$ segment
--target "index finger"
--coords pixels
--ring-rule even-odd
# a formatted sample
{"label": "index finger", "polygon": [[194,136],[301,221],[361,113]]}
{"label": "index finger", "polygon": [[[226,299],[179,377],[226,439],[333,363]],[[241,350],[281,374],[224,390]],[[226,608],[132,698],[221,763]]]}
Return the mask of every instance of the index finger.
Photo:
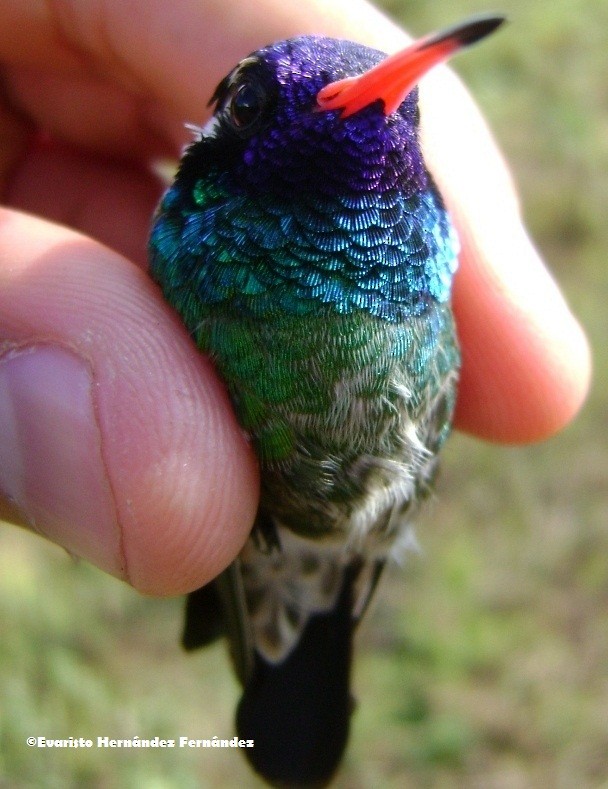
{"label": "index finger", "polygon": [[[422,85],[425,153],[458,225],[463,245],[461,268],[456,280],[454,302],[464,354],[457,418],[458,427],[488,439],[517,443],[548,437],[570,421],[584,400],[590,377],[589,351],[585,337],[524,231],[508,171],[477,109],[458,81],[446,69],[440,69]],[[11,35],[24,28],[24,18],[35,33],[31,38],[0,38],[0,52],[17,49],[22,60],[39,69],[53,55],[59,73],[70,73],[85,59],[91,74],[113,81],[134,100],[140,125],[163,135],[175,145],[184,141],[182,119],[199,122],[204,118],[206,102],[216,83],[241,57],[269,40],[309,32],[354,38],[389,51],[404,45],[406,35],[363,0],[342,0],[328,4],[319,1],[290,7],[273,0],[261,0],[255,4],[211,0],[203,5],[192,0],[168,4],[162,0],[122,2],[80,2],[65,0],[52,5],[9,0],[1,13],[6,18],[20,16],[20,25],[10,25]]]}

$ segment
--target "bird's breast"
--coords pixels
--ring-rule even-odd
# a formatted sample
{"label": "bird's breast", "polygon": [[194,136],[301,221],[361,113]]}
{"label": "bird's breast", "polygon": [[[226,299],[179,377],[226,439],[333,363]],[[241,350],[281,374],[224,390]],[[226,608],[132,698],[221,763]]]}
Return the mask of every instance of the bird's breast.
{"label": "bird's breast", "polygon": [[458,358],[450,309],[438,304],[430,314],[401,323],[386,322],[362,311],[342,316],[331,313],[305,317],[279,312],[270,320],[259,321],[224,312],[211,317],[201,329],[203,345],[210,351],[228,387],[240,422],[252,437],[262,468],[262,505],[282,523],[298,533],[364,533],[398,507],[406,507],[432,473],[435,453],[446,436],[452,411]]}

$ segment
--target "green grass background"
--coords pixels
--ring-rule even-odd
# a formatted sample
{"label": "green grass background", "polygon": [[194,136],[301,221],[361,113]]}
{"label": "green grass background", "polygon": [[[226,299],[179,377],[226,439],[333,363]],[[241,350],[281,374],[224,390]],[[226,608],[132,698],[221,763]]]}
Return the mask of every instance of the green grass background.
{"label": "green grass background", "polygon": [[[596,385],[577,423],[546,444],[524,449],[498,448],[456,435],[447,449],[437,499],[417,529],[424,553],[411,559],[405,572],[393,571],[360,635],[354,681],[359,703],[338,787],[608,787],[608,449],[607,252],[608,95],[606,69],[608,46],[608,3],[604,0],[500,0],[512,23],[488,43],[458,59],[457,65],[486,112],[515,172],[528,223],[553,271],[593,339]],[[41,751],[26,747],[26,736],[194,737],[231,736],[236,689],[222,645],[190,658],[178,649],[182,600],[148,600],[83,563],[74,563],[60,550],[20,530],[5,528],[0,532],[0,785],[5,786],[182,787],[259,786],[238,753],[229,750]],[[390,1],[386,8],[419,35],[488,6],[471,0],[448,3]]]}

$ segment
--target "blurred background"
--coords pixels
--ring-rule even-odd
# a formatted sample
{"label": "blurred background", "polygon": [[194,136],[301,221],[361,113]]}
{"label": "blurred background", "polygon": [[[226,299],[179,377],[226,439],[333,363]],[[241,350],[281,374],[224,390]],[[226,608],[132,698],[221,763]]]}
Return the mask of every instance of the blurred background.
{"label": "blurred background", "polygon": [[[489,118],[518,181],[527,222],[550,266],[592,339],[596,382],[584,411],[570,428],[544,445],[514,449],[487,445],[456,435],[446,450],[436,500],[417,528],[423,554],[411,557],[405,571],[392,570],[359,637],[354,684],[359,703],[352,725],[352,739],[336,787],[608,787],[608,425],[607,260],[608,93],[606,85],[608,6],[607,0],[504,0],[490,8],[480,0],[384,2],[387,11],[418,36],[472,13],[491,10],[507,12],[511,24],[497,36],[454,62]],[[261,786],[235,750],[91,750],[33,751],[24,744],[27,736],[68,737],[230,737],[237,693],[223,645],[189,657],[178,648],[183,600],[149,600],[83,563],[72,562],[64,552],[18,529],[0,530],[0,786],[198,787]]]}

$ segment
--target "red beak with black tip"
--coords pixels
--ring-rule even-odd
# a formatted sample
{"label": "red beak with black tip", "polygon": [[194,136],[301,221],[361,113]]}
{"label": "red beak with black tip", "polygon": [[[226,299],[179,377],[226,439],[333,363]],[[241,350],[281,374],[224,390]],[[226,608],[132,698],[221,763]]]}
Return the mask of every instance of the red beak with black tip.
{"label": "red beak with black tip", "polygon": [[348,117],[374,102],[382,100],[386,116],[396,111],[406,97],[424,75],[434,66],[446,60],[459,51],[481,40],[493,32],[505,21],[505,17],[497,15],[473,18],[453,27],[420,39],[403,50],[388,57],[382,62],[360,75],[335,81],[322,88],[317,95],[318,110],[340,110],[342,118]]}

